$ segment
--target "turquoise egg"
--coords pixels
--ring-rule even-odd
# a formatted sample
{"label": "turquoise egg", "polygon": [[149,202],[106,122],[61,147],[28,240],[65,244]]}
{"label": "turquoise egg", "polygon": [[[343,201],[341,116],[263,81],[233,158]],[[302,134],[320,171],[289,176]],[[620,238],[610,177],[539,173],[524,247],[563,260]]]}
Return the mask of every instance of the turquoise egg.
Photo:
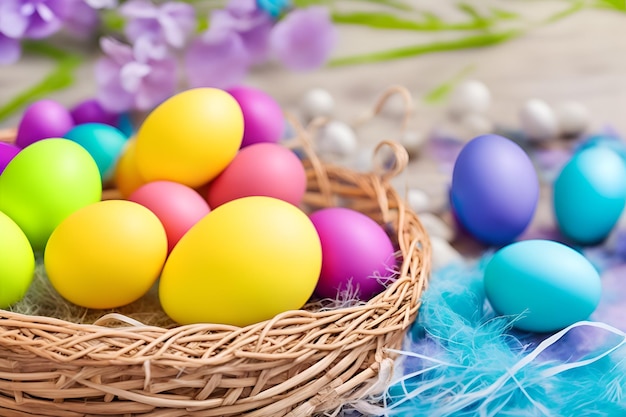
{"label": "turquoise egg", "polygon": [[608,236],[620,217],[626,202],[626,166],[622,158],[612,149],[602,146],[597,146],[584,149],[576,153],[563,168],[553,185],[553,203],[556,222],[562,234],[569,239],[578,244],[585,245],[594,245],[600,243]]}
{"label": "turquoise egg", "polygon": [[485,268],[484,277],[485,293],[494,310],[501,315],[522,317],[513,323],[514,327],[522,330],[536,332],[547,332],[559,330],[576,322],[587,319],[599,303],[601,292],[601,282],[599,274],[590,262],[578,252],[563,244],[548,240],[525,240],[508,245],[496,252]]}
{"label": "turquoise egg", "polygon": [[103,183],[109,181],[114,173],[117,162],[127,141],[127,136],[120,130],[112,126],[100,123],[85,123],[76,126],[67,132],[63,137],[77,143],[87,150],[97,164]]}

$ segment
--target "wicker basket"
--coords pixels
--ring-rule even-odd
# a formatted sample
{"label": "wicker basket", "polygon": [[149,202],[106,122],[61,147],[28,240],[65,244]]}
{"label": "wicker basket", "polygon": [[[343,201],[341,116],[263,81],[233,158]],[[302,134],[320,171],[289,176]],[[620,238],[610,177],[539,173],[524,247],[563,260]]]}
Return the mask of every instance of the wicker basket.
{"label": "wicker basket", "polygon": [[[0,310],[0,415],[5,416],[205,416],[308,416],[330,410],[370,394],[381,373],[389,377],[395,355],[387,349],[399,348],[406,330],[416,317],[430,267],[430,243],[417,215],[409,210],[390,183],[390,179],[404,168],[408,160],[407,152],[395,142],[382,142],[378,148],[389,146],[395,153],[395,166],[390,169],[365,174],[322,163],[306,145],[308,184],[305,205],[309,209],[339,205],[354,208],[368,215],[386,227],[401,253],[402,261],[397,280],[366,304],[328,311],[306,309],[282,313],[271,320],[242,328],[212,324],[187,325],[170,328],[143,326],[109,327],[105,325],[77,324],[52,318],[22,315]],[[299,135],[307,135],[307,131],[300,128]]]}

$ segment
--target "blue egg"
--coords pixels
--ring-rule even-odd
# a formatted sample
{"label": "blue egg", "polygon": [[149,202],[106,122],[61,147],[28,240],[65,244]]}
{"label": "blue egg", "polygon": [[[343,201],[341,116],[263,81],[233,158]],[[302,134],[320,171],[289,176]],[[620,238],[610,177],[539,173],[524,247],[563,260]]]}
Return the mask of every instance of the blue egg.
{"label": "blue egg", "polygon": [[129,112],[127,112],[120,114],[117,123],[117,127],[125,136],[129,138],[134,135],[136,129],[135,129],[132,117]]}
{"label": "blue egg", "polygon": [[522,315],[522,318],[514,322],[514,327],[522,330],[536,332],[547,332],[559,330],[581,320],[587,319],[598,305],[601,293],[601,282],[599,274],[593,266],[582,254],[563,244],[548,240],[525,240],[508,245],[496,252],[486,267],[484,275],[485,293],[494,310],[501,315],[514,316]]}
{"label": "blue egg", "polygon": [[609,148],[616,152],[626,163],[626,143],[619,136],[612,134],[597,134],[591,136],[587,138],[578,145],[575,150],[578,151],[592,147],[600,146],[604,146]]}
{"label": "blue egg", "polygon": [[450,192],[451,206],[461,226],[478,240],[486,244],[498,246],[510,243],[518,237],[527,227],[533,218],[539,197],[539,181],[534,166],[525,151],[513,141],[495,134],[477,136],[464,146],[455,161]]}
{"label": "blue egg", "polygon": [[569,239],[578,244],[585,245],[592,245],[600,243],[607,237],[619,219],[626,203],[626,166],[620,156],[610,148],[602,146],[598,146],[583,149],[575,154],[563,168],[553,184],[553,203],[556,222],[562,234]]}
{"label": "blue egg", "polygon": [[109,125],[98,123],[84,123],[76,126],[66,133],[64,137],[79,144],[88,151],[95,161],[98,167],[103,183],[110,180],[115,170],[115,166],[120,155],[126,143],[127,139],[126,135],[116,128]]}

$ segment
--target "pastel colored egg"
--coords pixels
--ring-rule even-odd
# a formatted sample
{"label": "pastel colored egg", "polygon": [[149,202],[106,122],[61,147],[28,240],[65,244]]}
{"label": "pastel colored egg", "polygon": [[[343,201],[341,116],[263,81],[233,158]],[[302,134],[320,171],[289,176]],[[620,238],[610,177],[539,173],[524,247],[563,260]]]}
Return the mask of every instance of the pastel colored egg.
{"label": "pastel colored egg", "polygon": [[558,119],[553,110],[545,101],[538,99],[530,99],[523,104],[519,114],[521,127],[525,135],[528,140],[537,142],[548,141],[556,138],[559,133]]}
{"label": "pastel colored egg", "polygon": [[3,172],[7,164],[20,152],[20,148],[13,144],[4,142],[0,142],[0,174]]}
{"label": "pastel colored egg", "polygon": [[123,200],[106,200],[86,206],[68,216],[55,230],[50,237],[44,255],[44,266],[51,283],[61,296],[79,306],[96,309],[114,308],[128,304],[142,297],[151,287],[157,279],[167,256],[167,238],[161,222],[150,210],[136,203]]}
{"label": "pastel colored egg", "polygon": [[124,133],[128,138],[132,137],[135,133],[136,129],[135,126],[135,122],[132,116],[129,112],[125,112],[120,114],[117,125],[118,129]]}
{"label": "pastel colored egg", "polygon": [[19,124],[15,143],[18,147],[23,148],[33,143],[42,139],[62,137],[67,132],[74,126],[74,121],[69,111],[61,104],[53,100],[46,99],[35,102],[27,107],[23,114]]}
{"label": "pastel colored egg", "polygon": [[244,119],[244,133],[241,146],[244,147],[257,143],[276,143],[282,138],[285,122],[281,106],[270,95],[261,90],[255,88],[243,86],[238,86],[227,90],[237,101],[241,108]]}
{"label": "pastel colored egg", "polygon": [[300,104],[301,112],[305,120],[310,121],[319,117],[325,117],[329,118],[333,116],[336,108],[335,100],[331,93],[324,89],[320,88],[313,88],[305,93],[301,99]]}
{"label": "pastel colored egg", "polygon": [[76,125],[91,123],[100,123],[112,126],[117,127],[119,122],[120,116],[119,114],[110,112],[104,109],[96,99],[87,99],[74,106],[70,111],[70,113]]}
{"label": "pastel colored egg", "polygon": [[492,102],[492,96],[490,91],[484,83],[477,80],[467,80],[456,86],[452,92],[449,101],[448,110],[452,116],[460,119],[469,114],[483,114],[487,112]]}
{"label": "pastel colored egg", "polygon": [[84,147],[94,159],[98,167],[103,183],[108,182],[112,177],[115,171],[116,164],[126,143],[127,137],[118,129],[112,126],[100,123],[84,123],[76,126],[66,133],[64,137],[73,141]]}
{"label": "pastel colored egg", "polygon": [[117,163],[113,180],[116,187],[122,196],[122,197],[127,198],[137,189],[148,182],[141,175],[138,169],[136,161],[136,140],[132,138],[127,141],[127,142],[121,153]]}
{"label": "pastel colored egg", "polygon": [[578,145],[574,147],[574,151],[577,152],[587,148],[599,146],[607,147],[615,152],[623,159],[626,165],[626,143],[620,136],[613,134],[596,134],[588,137],[583,141],[581,141]]}
{"label": "pastel colored egg", "polygon": [[102,185],[97,165],[91,156],[83,147],[72,141],[61,138],[52,138],[39,141],[25,148],[11,160],[0,177],[0,209],[18,224],[30,241],[35,251],[43,250],[50,235],[62,220],[78,209],[100,200],[102,195]]}
{"label": "pastel colored egg", "polygon": [[306,190],[306,173],[301,161],[294,152],[278,144],[270,143],[259,143],[243,148],[221,174],[208,185],[207,197],[210,207],[214,208],[234,199],[249,196],[266,196],[281,199],[295,205],[299,205]]}
{"label": "pastel colored egg", "polygon": [[35,259],[33,251],[27,238],[17,224],[5,214],[0,211],[0,234],[2,238],[0,242],[0,308],[4,309],[19,301],[23,298],[31,284],[34,276],[35,266]]}
{"label": "pastel colored egg", "polygon": [[175,321],[182,324],[205,322],[244,326],[270,319],[279,313],[303,307],[313,292],[320,273],[322,258],[320,239],[313,225],[305,213],[293,205],[278,199],[262,196],[252,196],[231,201],[213,210],[189,230],[174,248],[166,261],[159,283],[159,296],[164,311]]}
{"label": "pastel colored egg", "polygon": [[319,210],[311,214],[310,218],[319,235],[322,246],[322,268],[318,284],[315,291],[319,296],[336,299],[342,292],[347,291],[351,294],[363,300],[369,299],[384,289],[382,282],[390,277],[396,264],[395,250],[391,240],[382,227],[373,220],[364,214],[351,209],[339,207],[332,207]]}
{"label": "pastel colored egg", "polygon": [[341,158],[347,157],[354,154],[358,148],[358,139],[354,129],[344,122],[337,120],[332,120],[323,127],[316,138],[316,145],[319,153],[328,156],[335,156]]}
{"label": "pastel colored egg", "polygon": [[168,181],[154,181],[140,187],[129,196],[128,200],[138,203],[148,208],[157,216],[164,226],[168,240],[168,252],[173,248],[187,231],[210,211],[209,206],[202,196],[195,190],[182,184]]}
{"label": "pastel colored egg", "polygon": [[553,186],[553,197],[554,211],[557,224],[562,234],[576,243],[584,245],[593,245],[602,242],[609,234],[615,226],[623,211],[626,203],[626,166],[623,159],[613,150],[605,146],[596,146],[583,149],[576,153],[563,168],[556,179]]}
{"label": "pastel colored egg", "polygon": [[214,88],[196,88],[181,92],[169,98],[150,113],[139,128],[136,138],[137,142],[135,158],[139,172],[147,181],[166,180],[182,183],[193,188],[203,185],[217,176],[234,158],[242,142],[244,127],[243,114],[237,101],[225,91]]}
{"label": "pastel colored egg", "polygon": [[504,245],[512,242],[525,230],[533,218],[539,196],[539,181],[531,160],[521,147],[512,141],[499,135],[490,134],[478,136],[464,145],[455,162],[450,191],[451,206],[461,226],[475,238],[488,245]]}
{"label": "pastel colored egg", "polygon": [[495,311],[499,314],[516,318],[513,322],[514,327],[523,330],[537,332],[549,332],[561,329],[578,321],[587,319],[597,306],[601,295],[601,281],[598,273],[591,263],[580,253],[563,244],[548,240],[525,240],[508,245],[496,252],[485,268],[484,277],[485,294]]}
{"label": "pastel colored egg", "polygon": [[583,103],[576,101],[564,101],[559,104],[555,111],[561,135],[568,137],[575,137],[580,135],[588,129],[591,123],[591,116],[589,110]]}

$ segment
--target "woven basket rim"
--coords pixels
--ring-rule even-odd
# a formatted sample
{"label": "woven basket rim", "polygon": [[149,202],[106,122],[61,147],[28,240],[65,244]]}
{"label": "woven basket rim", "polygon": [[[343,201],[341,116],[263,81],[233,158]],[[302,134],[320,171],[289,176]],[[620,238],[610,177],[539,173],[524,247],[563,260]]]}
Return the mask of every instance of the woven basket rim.
{"label": "woven basket rim", "polygon": [[[194,415],[307,416],[361,398],[369,393],[385,369],[384,378],[389,378],[395,349],[400,347],[405,332],[418,314],[422,291],[427,287],[431,258],[430,241],[417,215],[409,209],[391,183],[393,177],[404,170],[408,162],[408,153],[397,141],[382,140],[376,149],[391,148],[396,165],[363,173],[320,161],[312,144],[312,134],[325,122],[317,120],[305,128],[294,123],[306,156],[309,185],[304,204],[313,208],[337,205],[338,199],[348,201],[389,229],[402,257],[396,280],[369,301],[355,306],[323,311],[293,310],[281,313],[269,320],[243,327],[206,323],[162,327],[146,325],[130,320],[120,327],[107,327],[107,320],[124,322],[125,318],[113,315],[91,324],[78,324],[52,317],[32,316],[0,309],[0,375],[21,383],[12,385],[13,401],[0,405],[17,410],[28,406],[33,415],[55,415],[62,409],[70,415],[88,415],[80,401],[73,401],[68,389],[74,387],[108,413],[114,406],[127,413],[152,413],[158,408],[173,410],[163,416]],[[364,123],[379,112],[387,99],[394,94],[409,95],[405,88],[394,86],[383,93],[373,112],[358,122]],[[13,131],[0,132],[0,141],[16,137]],[[48,407],[52,398],[63,399],[53,407]],[[180,378],[190,384],[189,388],[180,387]]]}

